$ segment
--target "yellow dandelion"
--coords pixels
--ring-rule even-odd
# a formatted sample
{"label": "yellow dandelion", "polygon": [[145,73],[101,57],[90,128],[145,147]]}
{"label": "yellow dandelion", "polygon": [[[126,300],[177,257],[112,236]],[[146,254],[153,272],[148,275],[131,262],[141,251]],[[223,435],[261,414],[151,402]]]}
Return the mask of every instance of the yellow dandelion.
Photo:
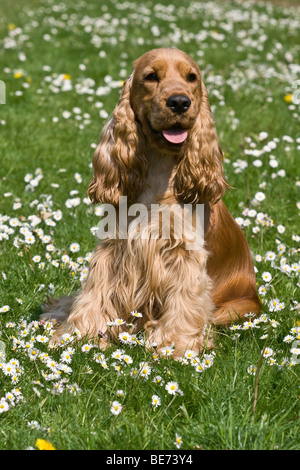
{"label": "yellow dandelion", "polygon": [[284,96],[284,100],[288,103],[291,103],[292,101],[292,94],[289,94]]}
{"label": "yellow dandelion", "polygon": [[18,71],[14,73],[14,78],[17,79],[21,78],[23,76],[23,72],[22,71]]}
{"label": "yellow dandelion", "polygon": [[43,439],[37,439],[35,444],[38,448],[40,450],[56,450],[52,444],[48,441]]}

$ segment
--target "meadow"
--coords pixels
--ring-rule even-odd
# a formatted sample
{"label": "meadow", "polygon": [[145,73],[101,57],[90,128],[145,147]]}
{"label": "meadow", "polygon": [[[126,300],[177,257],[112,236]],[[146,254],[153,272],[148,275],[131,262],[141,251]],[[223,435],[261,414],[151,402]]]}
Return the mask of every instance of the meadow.
{"label": "meadow", "polygon": [[[27,449],[236,450],[299,450],[300,387],[299,232],[300,195],[299,160],[300,139],[299,128],[300,79],[299,52],[300,7],[287,2],[223,1],[167,1],[65,0],[0,0],[0,86],[5,86],[6,101],[0,108],[0,449]],[[262,315],[255,319],[250,313],[242,323],[215,330],[215,349],[196,356],[188,352],[177,362],[172,357],[172,344],[166,347],[162,358],[145,348],[143,334],[124,337],[104,351],[82,338],[74,344],[73,337],[64,337],[58,349],[48,348],[53,330],[50,323],[40,327],[38,322],[41,306],[47,295],[61,296],[76,292],[88,273],[88,263],[96,241],[95,234],[102,208],[91,204],[85,192],[92,175],[91,162],[103,126],[115,106],[124,80],[131,73],[133,60],[154,47],[177,47],[192,56],[202,70],[224,155],[225,175],[233,189],[225,195],[224,201],[244,231],[252,251],[257,279],[257,288],[263,304]]]}

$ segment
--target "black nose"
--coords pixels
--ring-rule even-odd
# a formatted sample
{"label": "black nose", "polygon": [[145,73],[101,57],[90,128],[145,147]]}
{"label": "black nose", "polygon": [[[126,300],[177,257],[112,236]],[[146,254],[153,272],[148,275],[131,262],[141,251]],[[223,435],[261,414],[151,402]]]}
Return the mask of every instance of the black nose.
{"label": "black nose", "polygon": [[167,99],[166,104],[174,113],[178,113],[179,114],[183,113],[187,111],[191,104],[191,101],[189,97],[185,95],[172,95]]}

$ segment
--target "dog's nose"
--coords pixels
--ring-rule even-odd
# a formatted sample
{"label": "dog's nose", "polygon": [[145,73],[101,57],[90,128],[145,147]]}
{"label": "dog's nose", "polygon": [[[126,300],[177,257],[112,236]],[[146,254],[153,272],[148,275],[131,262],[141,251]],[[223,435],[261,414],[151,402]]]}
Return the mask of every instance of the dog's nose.
{"label": "dog's nose", "polygon": [[172,95],[167,99],[166,104],[174,113],[176,113],[180,114],[186,112],[189,108],[191,104],[191,101],[189,97],[185,95]]}

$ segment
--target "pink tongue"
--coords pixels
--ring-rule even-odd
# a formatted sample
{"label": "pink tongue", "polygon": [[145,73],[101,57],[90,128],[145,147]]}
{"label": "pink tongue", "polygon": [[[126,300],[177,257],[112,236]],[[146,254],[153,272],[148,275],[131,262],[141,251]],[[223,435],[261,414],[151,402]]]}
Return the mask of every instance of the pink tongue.
{"label": "pink tongue", "polygon": [[170,129],[168,130],[162,131],[162,133],[165,139],[171,143],[178,144],[183,143],[186,139],[188,134],[186,130],[178,129]]}

